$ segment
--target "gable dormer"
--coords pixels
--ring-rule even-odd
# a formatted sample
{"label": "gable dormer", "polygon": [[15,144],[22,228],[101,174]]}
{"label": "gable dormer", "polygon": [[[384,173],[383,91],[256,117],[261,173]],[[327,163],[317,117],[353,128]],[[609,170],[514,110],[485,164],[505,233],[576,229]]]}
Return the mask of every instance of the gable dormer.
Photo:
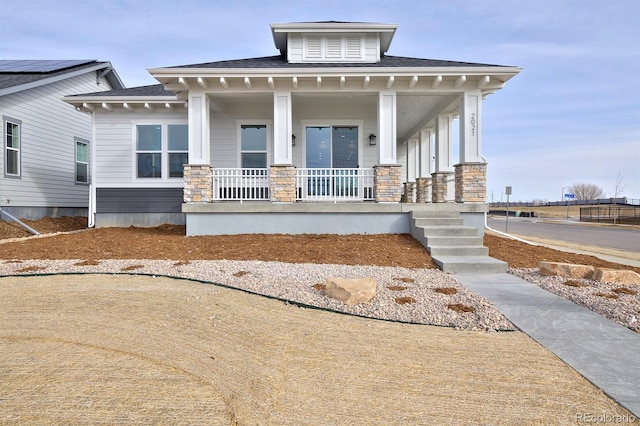
{"label": "gable dormer", "polygon": [[357,23],[332,21],[328,22],[278,24],[271,24],[274,41],[282,56],[286,58],[289,63],[377,63],[388,49],[397,27],[395,24]]}

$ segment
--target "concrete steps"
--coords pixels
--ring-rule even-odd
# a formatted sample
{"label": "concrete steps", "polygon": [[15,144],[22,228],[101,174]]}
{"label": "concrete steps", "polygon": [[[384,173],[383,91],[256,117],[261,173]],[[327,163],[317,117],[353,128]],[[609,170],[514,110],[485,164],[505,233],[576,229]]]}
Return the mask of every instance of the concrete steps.
{"label": "concrete steps", "polygon": [[415,212],[411,214],[411,234],[426,247],[435,262],[445,273],[498,273],[507,272],[508,267],[507,263],[488,256],[488,248],[484,247],[482,237],[478,236],[479,231],[474,227],[464,225],[464,221],[457,212]]}

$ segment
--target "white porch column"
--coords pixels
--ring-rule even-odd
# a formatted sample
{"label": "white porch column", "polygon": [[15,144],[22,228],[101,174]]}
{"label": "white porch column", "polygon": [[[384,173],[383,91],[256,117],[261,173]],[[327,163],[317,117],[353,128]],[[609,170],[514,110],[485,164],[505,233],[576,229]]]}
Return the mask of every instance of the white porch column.
{"label": "white porch column", "polygon": [[435,170],[432,170],[432,159],[435,155],[434,148],[432,145],[432,141],[433,129],[429,128],[422,128],[419,135],[420,153],[420,170],[419,177],[431,177],[431,173]]}
{"label": "white porch column", "polygon": [[416,178],[420,176],[420,149],[419,140],[414,138],[415,139],[409,139],[407,143],[407,181],[412,182],[416,180]]}
{"label": "white porch column", "polygon": [[419,158],[418,162],[419,171],[416,180],[416,203],[425,203],[431,201],[431,184],[432,178],[431,173],[433,172],[432,167],[432,159],[434,156],[434,149],[432,142],[433,129],[429,128],[424,128],[420,130],[418,144],[419,150]]}
{"label": "white porch column", "polygon": [[460,163],[478,163],[483,162],[482,156],[481,135],[481,117],[482,95],[480,91],[464,92],[460,107]]}
{"label": "white porch column", "polygon": [[291,98],[291,92],[274,92],[274,164],[279,165],[288,165],[292,164],[292,121]]}
{"label": "white porch column", "polygon": [[209,101],[207,95],[202,92],[189,92],[188,116],[189,136],[189,145],[188,160],[191,165],[210,165],[210,130]]}
{"label": "white porch column", "polygon": [[448,115],[439,115],[436,120],[435,166],[434,172],[453,172],[452,149],[452,133],[451,129],[452,125],[452,116]]}
{"label": "white porch column", "polygon": [[448,192],[449,192],[448,186],[449,176],[453,173],[452,156],[452,115],[440,115],[436,118],[435,165],[435,169],[432,175],[432,202],[437,203],[447,202],[449,198]]}
{"label": "white porch column", "polygon": [[378,108],[378,133],[377,137],[378,149],[378,164],[393,165],[397,164],[396,129],[396,91],[379,91]]}

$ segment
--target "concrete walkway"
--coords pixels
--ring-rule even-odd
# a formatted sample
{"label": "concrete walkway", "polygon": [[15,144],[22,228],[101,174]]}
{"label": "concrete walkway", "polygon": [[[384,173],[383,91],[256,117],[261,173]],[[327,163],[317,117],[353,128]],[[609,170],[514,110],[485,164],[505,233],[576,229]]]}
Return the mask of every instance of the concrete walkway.
{"label": "concrete walkway", "polygon": [[510,274],[457,274],[453,275],[460,283],[491,302],[511,321],[522,331],[551,351],[608,395],[636,416],[640,418],[640,335],[564,298],[555,295],[535,285]]}

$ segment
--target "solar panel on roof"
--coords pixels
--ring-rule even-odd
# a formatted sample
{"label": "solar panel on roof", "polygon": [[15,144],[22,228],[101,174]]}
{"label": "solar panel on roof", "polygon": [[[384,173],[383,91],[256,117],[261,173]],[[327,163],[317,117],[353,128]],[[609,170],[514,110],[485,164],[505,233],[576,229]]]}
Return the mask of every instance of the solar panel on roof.
{"label": "solar panel on roof", "polygon": [[62,70],[68,68],[96,61],[94,60],[0,60],[0,72],[5,73],[44,73]]}

